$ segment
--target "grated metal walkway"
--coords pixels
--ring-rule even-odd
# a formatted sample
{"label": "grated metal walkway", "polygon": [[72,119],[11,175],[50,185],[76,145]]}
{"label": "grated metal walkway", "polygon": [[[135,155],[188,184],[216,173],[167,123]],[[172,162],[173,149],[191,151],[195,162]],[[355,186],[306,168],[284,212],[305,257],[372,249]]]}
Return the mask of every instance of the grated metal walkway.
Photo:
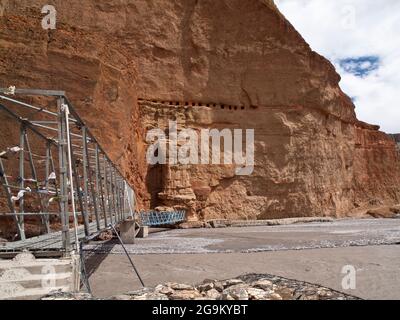
{"label": "grated metal walkway", "polygon": [[[28,239],[0,244],[0,253],[15,252],[19,252],[24,250],[35,251],[63,251],[63,246],[61,234],[61,231],[57,231]],[[90,233],[95,235],[107,229],[106,227],[98,232],[96,220],[95,222],[90,223]],[[79,240],[84,240],[86,237],[85,233],[84,226],[78,226],[78,236]],[[75,234],[74,229],[70,229],[70,233],[71,245],[75,244]],[[102,220],[100,225],[105,225],[104,219]]]}

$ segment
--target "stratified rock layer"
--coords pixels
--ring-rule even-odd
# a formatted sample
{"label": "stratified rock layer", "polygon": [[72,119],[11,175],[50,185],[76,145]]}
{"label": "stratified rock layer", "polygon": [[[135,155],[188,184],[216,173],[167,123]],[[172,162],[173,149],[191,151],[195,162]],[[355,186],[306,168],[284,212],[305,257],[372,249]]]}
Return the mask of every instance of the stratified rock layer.
{"label": "stratified rock layer", "polygon": [[[341,90],[338,84],[340,79],[332,64],[311,49],[270,0],[186,0],[54,1],[58,17],[56,30],[46,31],[41,28],[41,0],[6,2],[4,14],[0,19],[0,86],[35,87],[65,90],[78,107],[79,112],[111,155],[120,165],[136,189],[140,207],[159,206],[187,208],[191,218],[269,218],[303,216],[343,216],[355,211],[385,204],[391,205],[400,202],[400,157],[393,140],[376,127],[357,121],[353,103]],[[256,129],[256,167],[252,176],[237,177],[230,166],[179,166],[149,167],[145,160],[146,144],[144,139],[146,130],[156,127],[166,128],[167,121],[176,119],[183,128],[233,128]]]}

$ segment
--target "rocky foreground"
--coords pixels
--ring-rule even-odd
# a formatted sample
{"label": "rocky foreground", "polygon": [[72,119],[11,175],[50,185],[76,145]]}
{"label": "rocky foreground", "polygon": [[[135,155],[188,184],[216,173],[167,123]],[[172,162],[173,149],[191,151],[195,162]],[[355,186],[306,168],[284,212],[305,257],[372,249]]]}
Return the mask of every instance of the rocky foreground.
{"label": "rocky foreground", "polygon": [[[360,300],[359,298],[352,296],[324,287],[300,281],[287,279],[271,275],[250,274],[231,279],[222,281],[216,280],[205,280],[202,284],[195,286],[185,284],[173,283],[168,283],[160,285],[154,288],[146,288],[136,291],[128,292],[127,294],[110,297],[110,300]],[[44,300],[91,300],[95,299],[91,295],[82,293],[78,294],[64,293],[57,292],[41,299]]]}

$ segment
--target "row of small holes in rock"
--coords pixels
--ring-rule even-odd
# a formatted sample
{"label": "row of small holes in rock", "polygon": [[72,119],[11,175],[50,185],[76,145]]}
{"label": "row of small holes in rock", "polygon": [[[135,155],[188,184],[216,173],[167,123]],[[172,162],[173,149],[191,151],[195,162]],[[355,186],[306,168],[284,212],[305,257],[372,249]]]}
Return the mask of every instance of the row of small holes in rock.
{"label": "row of small holes in rock", "polygon": [[202,106],[209,107],[213,107],[215,108],[220,107],[221,109],[238,110],[245,110],[245,107],[243,106],[240,107],[236,106],[221,104],[214,104],[210,103],[206,104],[200,103],[187,102],[183,103],[177,102],[168,102],[162,101],[150,100],[138,99],[141,103],[145,102],[159,104],[174,106],[189,106],[193,107],[198,106],[198,107]]}

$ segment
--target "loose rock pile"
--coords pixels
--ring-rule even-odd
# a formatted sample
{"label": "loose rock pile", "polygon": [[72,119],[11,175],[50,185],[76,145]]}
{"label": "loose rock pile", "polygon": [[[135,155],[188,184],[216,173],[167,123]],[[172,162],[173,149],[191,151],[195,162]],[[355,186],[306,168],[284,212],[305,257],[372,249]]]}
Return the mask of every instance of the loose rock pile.
{"label": "loose rock pile", "polygon": [[113,299],[142,300],[353,300],[357,298],[333,290],[308,283],[283,278],[270,275],[259,275],[253,274],[223,281],[213,280],[206,280],[201,284],[194,287],[189,285],[173,283],[168,283],[158,286],[152,290],[147,289],[131,292],[123,296],[112,297]]}
{"label": "loose rock pile", "polygon": [[[237,278],[222,281],[216,280],[205,280],[202,284],[195,286],[185,284],[173,283],[166,283],[151,289],[146,288],[136,291],[128,292],[127,294],[115,296],[110,298],[112,300],[359,300],[359,298],[352,296],[324,287],[308,283],[270,275],[249,274]],[[68,294],[64,298],[76,300],[90,299],[90,296],[84,295],[76,295]],[[60,299],[63,295],[59,293],[54,295],[42,299]]]}

